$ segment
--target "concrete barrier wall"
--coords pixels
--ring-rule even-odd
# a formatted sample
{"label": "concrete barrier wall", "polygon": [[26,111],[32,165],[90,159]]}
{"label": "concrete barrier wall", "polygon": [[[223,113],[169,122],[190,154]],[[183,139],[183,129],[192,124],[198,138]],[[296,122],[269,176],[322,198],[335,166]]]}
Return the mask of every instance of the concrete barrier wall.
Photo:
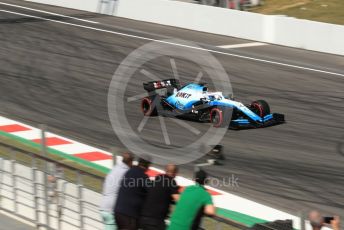
{"label": "concrete barrier wall", "polygon": [[293,18],[281,17],[276,17],[274,20],[275,27],[274,28],[274,38],[272,42],[273,43],[293,47],[306,49],[335,54],[344,55],[344,26],[325,23],[317,22],[306,20],[302,20]]}
{"label": "concrete barrier wall", "polygon": [[263,42],[304,49],[335,54],[344,55],[344,26],[317,22],[280,16],[265,15],[247,12],[238,11],[221,8],[169,0],[68,0],[30,0],[30,1],[94,12],[104,13],[126,18],[143,21],[184,28],[199,31]]}
{"label": "concrete barrier wall", "polygon": [[215,7],[167,0],[120,0],[116,16],[166,25],[178,27],[205,32],[214,33],[250,39],[255,38],[261,39],[261,32],[264,18],[261,15]]}

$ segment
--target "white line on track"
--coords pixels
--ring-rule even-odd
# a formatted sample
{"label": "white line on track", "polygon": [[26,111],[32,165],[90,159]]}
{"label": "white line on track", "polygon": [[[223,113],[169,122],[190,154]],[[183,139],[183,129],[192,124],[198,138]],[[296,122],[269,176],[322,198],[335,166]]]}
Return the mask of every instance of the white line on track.
{"label": "white line on track", "polygon": [[18,5],[11,4],[2,2],[0,2],[1,5],[3,5],[15,7],[19,8],[33,11],[38,12],[39,12],[52,15],[63,17],[72,19],[85,22],[96,24],[99,24],[99,22],[88,20],[86,20],[78,18],[65,15],[55,13],[47,11],[40,10],[32,8],[22,6]]}
{"label": "white line on track", "polygon": [[252,42],[250,43],[245,43],[237,44],[227,45],[217,46],[217,47],[226,49],[243,48],[249,47],[264,46],[269,44],[265,43],[257,42]]}
{"label": "white line on track", "polygon": [[249,60],[264,63],[282,66],[292,68],[310,71],[315,72],[322,73],[330,75],[344,77],[344,74],[317,69],[290,64],[273,61],[262,59],[241,55],[220,51],[209,49],[187,45],[161,40],[153,39],[135,35],[129,34],[108,30],[98,28],[94,27],[81,25],[72,23],[49,19],[42,17],[35,16],[11,11],[4,10],[0,10],[2,12],[19,15],[49,21],[58,23],[72,26],[82,28],[103,32],[114,34],[127,37],[139,39],[148,41],[152,41],[170,45],[176,46],[193,49],[205,51],[218,54]]}

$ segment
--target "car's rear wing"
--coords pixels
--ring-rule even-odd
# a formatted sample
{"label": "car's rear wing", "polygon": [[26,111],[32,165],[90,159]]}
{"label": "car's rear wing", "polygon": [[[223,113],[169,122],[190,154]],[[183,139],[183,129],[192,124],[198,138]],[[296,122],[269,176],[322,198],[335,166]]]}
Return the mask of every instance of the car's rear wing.
{"label": "car's rear wing", "polygon": [[179,80],[175,79],[165,79],[167,80],[156,81],[146,82],[148,83],[143,83],[143,85],[144,89],[148,92],[152,92],[159,89],[168,88],[176,88],[176,89],[180,88],[180,85]]}

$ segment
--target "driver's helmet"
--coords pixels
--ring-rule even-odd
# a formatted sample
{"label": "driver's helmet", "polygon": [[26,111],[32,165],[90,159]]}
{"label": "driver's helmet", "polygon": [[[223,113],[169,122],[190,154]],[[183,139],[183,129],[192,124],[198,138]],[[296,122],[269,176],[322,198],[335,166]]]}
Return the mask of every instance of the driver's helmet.
{"label": "driver's helmet", "polygon": [[222,96],[218,94],[216,94],[215,97],[216,100],[221,100],[222,98]]}
{"label": "driver's helmet", "polygon": [[222,96],[218,94],[211,94],[213,95],[208,95],[210,101],[211,100],[221,100],[222,98]]}

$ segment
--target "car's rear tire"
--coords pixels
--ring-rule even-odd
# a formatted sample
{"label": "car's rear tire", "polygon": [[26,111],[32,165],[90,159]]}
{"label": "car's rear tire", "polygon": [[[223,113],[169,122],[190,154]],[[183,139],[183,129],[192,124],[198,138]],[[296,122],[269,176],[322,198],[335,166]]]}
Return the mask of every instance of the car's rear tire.
{"label": "car's rear tire", "polygon": [[153,103],[153,99],[148,97],[144,97],[141,102],[141,108],[142,112],[144,115],[145,116],[155,116],[157,115],[157,111],[156,107]]}
{"label": "car's rear tire", "polygon": [[270,114],[270,108],[267,102],[263,100],[259,100],[252,102],[250,106],[251,110],[259,116],[263,118],[264,117],[269,114]]}

